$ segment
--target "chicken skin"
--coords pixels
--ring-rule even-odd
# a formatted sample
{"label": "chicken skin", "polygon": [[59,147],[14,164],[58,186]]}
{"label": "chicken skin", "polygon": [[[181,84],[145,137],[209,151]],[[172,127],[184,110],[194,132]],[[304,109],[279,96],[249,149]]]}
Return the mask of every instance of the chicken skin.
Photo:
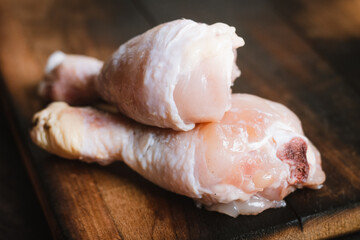
{"label": "chicken skin", "polygon": [[[162,24],[124,43],[105,63],[100,71],[101,61],[91,64],[93,59],[82,56],[72,56],[72,62],[67,56],[53,55],[49,58],[45,81],[41,86],[43,96],[48,96],[53,101],[63,101],[73,104],[78,104],[72,93],[77,82],[90,82],[82,89],[76,88],[77,97],[84,96],[79,102],[82,104],[92,96],[96,97],[100,96],[106,101],[113,104],[125,115],[143,124],[176,130],[187,131],[193,129],[196,123],[220,121],[226,111],[230,109],[231,103],[231,86],[240,73],[235,63],[236,59],[236,49],[244,45],[243,39],[236,35],[235,28],[222,23],[210,25],[195,22],[191,20],[183,19]],[[70,80],[72,72],[81,72],[75,77]],[[63,94],[54,94],[59,92]]]}
{"label": "chicken skin", "polygon": [[34,126],[31,132],[32,140],[39,146],[54,154],[70,159],[78,159],[88,162],[95,162],[104,165],[117,160],[124,161],[127,165],[150,181],[168,190],[193,198],[196,202],[209,210],[221,212],[234,217],[240,214],[257,214],[269,208],[285,206],[283,198],[296,189],[301,187],[320,188],[325,179],[325,175],[321,168],[321,160],[319,152],[303,134],[301,123],[294,113],[282,105],[249,94],[234,94],[231,99],[232,107],[223,117],[220,122],[197,124],[193,130],[185,132],[142,125],[119,114],[108,113],[89,107],[81,108],[71,107],[65,103],[59,102],[53,103],[33,117]]}
{"label": "chicken skin", "polygon": [[39,95],[48,100],[64,101],[70,104],[83,105],[93,102],[99,99],[100,97],[95,87],[95,80],[98,76],[103,64],[103,62],[94,58],[85,56],[65,54],[60,51],[56,51],[49,57],[45,71],[45,75],[44,79],[40,84],[38,89]]}

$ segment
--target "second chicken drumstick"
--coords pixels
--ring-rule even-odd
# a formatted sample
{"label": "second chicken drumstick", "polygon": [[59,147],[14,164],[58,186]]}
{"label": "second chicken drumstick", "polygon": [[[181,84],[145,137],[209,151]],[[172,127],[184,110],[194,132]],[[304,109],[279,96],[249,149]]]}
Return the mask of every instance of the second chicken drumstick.
{"label": "second chicken drumstick", "polygon": [[[92,100],[100,95],[103,99],[113,104],[125,115],[143,124],[186,131],[194,128],[195,123],[220,121],[226,111],[230,109],[231,101],[231,86],[240,73],[235,63],[236,59],[236,49],[244,45],[243,39],[236,35],[235,28],[222,23],[210,25],[195,22],[191,20],[181,19],[160,25],[130,40],[121,46],[105,64],[100,73],[99,68],[103,63],[95,59],[82,56],[70,56],[59,53],[55,54],[49,58],[46,77],[41,85],[41,95],[46,96],[54,101],[65,101],[71,104],[80,103],[76,100],[80,98],[82,104]],[[86,81],[90,82],[87,88],[80,89]],[[99,71],[98,77],[94,77],[94,71]],[[77,94],[71,94],[75,88]]]}

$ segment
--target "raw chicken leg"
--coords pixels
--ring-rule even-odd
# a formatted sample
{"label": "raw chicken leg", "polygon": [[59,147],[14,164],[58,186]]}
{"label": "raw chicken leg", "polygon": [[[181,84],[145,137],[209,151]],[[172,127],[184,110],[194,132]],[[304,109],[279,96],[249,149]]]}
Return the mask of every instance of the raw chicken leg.
{"label": "raw chicken leg", "polygon": [[303,134],[300,121],[291,111],[282,105],[255,96],[244,94],[234,94],[232,98],[232,108],[227,112],[219,123],[208,123],[198,124],[192,131],[182,132],[141,125],[120,115],[111,114],[90,108],[74,108],[60,102],[54,103],[34,116],[34,127],[31,132],[32,139],[39,146],[62,157],[104,164],[108,164],[115,160],[122,160],[133,169],[149,180],[166,189],[193,198],[208,209],[228,214],[234,217],[240,214],[257,214],[268,208],[284,206],[283,198],[297,188],[305,187],[319,188],[326,178],[321,168],[321,159],[318,151]]}
{"label": "raw chicken leg", "polygon": [[100,97],[95,88],[95,81],[103,65],[103,62],[91,57],[76,55],[67,55],[58,50],[49,57],[45,71],[45,77],[39,86],[39,95],[49,100],[64,101],[70,104],[83,104],[90,103],[100,98]]}
{"label": "raw chicken leg", "polygon": [[[182,19],[160,25],[130,40],[121,46],[105,64],[97,78],[92,77],[100,68],[90,66],[88,60],[79,57],[72,62],[73,66],[65,70],[61,64],[53,64],[57,58],[50,56],[49,65],[55,65],[46,75],[50,82],[61,81],[58,85],[53,84],[53,91],[50,87],[45,91],[62,92],[64,96],[68,90],[72,96],[72,87],[76,81],[83,82],[87,80],[91,81],[90,87],[94,88],[93,80],[96,84],[96,89],[76,89],[78,96],[87,96],[96,91],[107,101],[116,105],[123,114],[139,122],[149,125],[178,130],[189,130],[195,127],[195,123],[220,121],[226,111],[230,109],[231,88],[232,82],[241,74],[235,63],[236,57],[236,48],[244,45],[243,39],[237,36],[234,28],[222,23],[218,23],[211,25],[201,24],[190,20]],[[79,77],[72,80],[68,77],[59,80],[53,77],[53,70],[70,76],[74,70],[83,73],[83,78]],[[57,94],[52,94],[52,100],[63,100],[70,102],[65,98],[59,98]],[[67,67],[71,62],[67,61]],[[86,70],[90,73],[86,76]],[[69,86],[65,86],[68,82]]]}

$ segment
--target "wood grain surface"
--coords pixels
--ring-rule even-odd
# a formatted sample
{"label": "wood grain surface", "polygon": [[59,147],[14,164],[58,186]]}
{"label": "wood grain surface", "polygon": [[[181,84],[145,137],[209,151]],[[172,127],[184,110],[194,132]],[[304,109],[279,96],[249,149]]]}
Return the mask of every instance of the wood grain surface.
{"label": "wood grain surface", "polygon": [[[13,119],[12,128],[22,156],[53,232],[54,237],[60,239],[227,239],[260,238],[312,239],[332,237],[360,230],[360,125],[360,101],[358,77],[360,35],[359,20],[360,2],[352,0],[338,1],[330,0],[328,5],[306,1],[295,1],[291,4],[281,1],[222,1],[172,1],[162,0],[150,1],[132,0],[78,1],[43,0],[39,1],[3,0],[0,4],[0,70],[3,77],[1,96],[7,103],[6,114]],[[183,17],[209,23],[220,21],[236,27],[237,33],[245,39],[246,45],[238,51],[238,65],[243,72],[233,88],[233,92],[247,92],[285,104],[300,117],[306,134],[319,149],[323,158],[323,167],[327,175],[324,188],[318,191],[305,189],[297,191],[286,198],[287,207],[279,209],[270,209],[256,216],[241,216],[234,218],[196,208],[191,199],[168,192],[150,183],[121,163],[116,163],[106,167],[65,160],[46,153],[33,145],[29,139],[28,131],[32,114],[46,105],[36,95],[36,85],[41,80],[47,57],[56,49],[70,53],[85,54],[104,60],[123,42],[157,24]]]}
{"label": "wood grain surface", "polygon": [[3,102],[0,98],[0,172],[0,239],[4,240],[21,239],[50,239],[51,237],[50,231],[32,186],[28,175],[19,155],[16,144],[8,123],[4,110]]}

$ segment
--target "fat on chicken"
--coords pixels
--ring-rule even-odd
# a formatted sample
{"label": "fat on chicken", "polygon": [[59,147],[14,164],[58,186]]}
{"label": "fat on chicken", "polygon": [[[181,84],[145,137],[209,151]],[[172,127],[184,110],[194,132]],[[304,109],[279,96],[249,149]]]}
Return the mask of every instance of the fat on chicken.
{"label": "fat on chicken", "polygon": [[127,165],[150,181],[168,190],[193,198],[196,202],[209,210],[221,212],[234,217],[240,214],[257,214],[269,208],[286,206],[283,198],[297,188],[307,187],[318,189],[325,180],[325,175],[321,168],[321,160],[319,152],[308,139],[304,136],[300,122],[296,115],[283,105],[251,95],[235,93],[232,97],[232,107],[218,123],[198,123],[193,130],[185,132],[142,125],[119,114],[108,113],[89,107],[72,107],[62,102],[56,102],[34,115],[33,122],[34,126],[31,132],[32,139],[37,145],[50,152],[68,159],[78,159],[88,162],[95,162],[105,165],[117,160],[124,161]]}
{"label": "fat on chicken", "polygon": [[[106,61],[101,70],[99,68],[103,63],[94,59],[83,56],[69,56],[58,53],[54,54],[49,58],[45,81],[41,85],[42,95],[47,96],[54,101],[63,101],[73,104],[77,103],[73,93],[87,100],[89,95],[100,96],[106,101],[115,105],[125,115],[143,124],[186,131],[195,128],[195,123],[220,121],[226,111],[230,109],[231,101],[231,87],[235,79],[241,74],[236,64],[236,49],[244,45],[243,39],[236,35],[235,28],[223,23],[209,25],[185,19],[181,19],[159,25],[121,45],[111,58]],[[78,82],[90,82],[83,90],[78,88],[72,89]],[[73,72],[79,73],[71,80]]]}

